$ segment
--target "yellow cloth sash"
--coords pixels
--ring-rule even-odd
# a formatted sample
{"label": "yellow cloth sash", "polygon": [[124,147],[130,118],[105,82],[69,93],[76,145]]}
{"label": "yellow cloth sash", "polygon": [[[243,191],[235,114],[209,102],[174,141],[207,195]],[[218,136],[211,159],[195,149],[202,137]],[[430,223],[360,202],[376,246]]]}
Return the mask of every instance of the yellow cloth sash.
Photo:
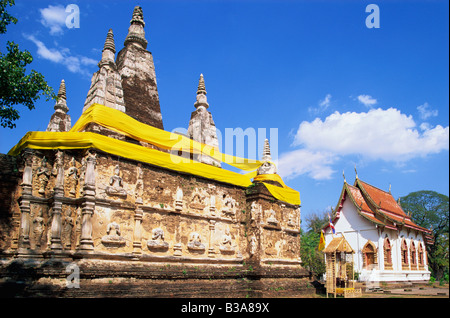
{"label": "yellow cloth sash", "polygon": [[70,132],[75,132],[82,131],[86,125],[93,122],[137,140],[147,142],[160,148],[175,151],[184,151],[187,153],[205,154],[215,159],[245,171],[255,170],[263,163],[261,161],[237,157],[222,153],[216,148],[193,140],[185,136],[178,134],[169,132],[140,122],[120,111],[112,108],[97,104],[93,104],[80,116],[79,120],[75,123]]}
{"label": "yellow cloth sash", "polygon": [[[216,148],[196,142],[184,136],[172,133],[141,123],[122,112],[102,105],[95,104],[85,111],[69,132],[28,132],[7,154],[17,156],[23,148],[42,149],[76,149],[95,148],[107,153],[169,169],[239,186],[246,187],[252,184],[251,178],[264,184],[272,195],[279,200],[292,204],[300,205],[300,197],[298,192],[286,186],[279,175],[256,175],[256,170],[263,162],[236,157],[220,153]],[[202,153],[245,171],[251,171],[245,175],[195,161],[175,155],[97,134],[89,132],[81,132],[86,125],[93,122],[135,139],[149,143],[163,149],[188,151],[192,153]],[[283,187],[278,187],[264,182],[268,180],[278,181]]]}

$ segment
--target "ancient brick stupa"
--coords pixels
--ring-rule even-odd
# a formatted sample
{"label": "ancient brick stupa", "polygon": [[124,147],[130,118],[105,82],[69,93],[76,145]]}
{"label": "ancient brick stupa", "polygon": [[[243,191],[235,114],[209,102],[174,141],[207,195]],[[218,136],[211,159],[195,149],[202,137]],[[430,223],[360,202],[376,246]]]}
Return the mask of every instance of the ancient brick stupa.
{"label": "ancient brick stupa", "polygon": [[[55,110],[46,132],[30,132],[7,154],[0,157],[4,171],[0,176],[0,234],[0,277],[7,277],[12,281],[25,281],[31,286],[39,287],[44,276],[50,295],[112,295],[100,283],[94,284],[92,278],[110,278],[111,285],[116,283],[113,277],[132,278],[127,288],[129,295],[133,295],[133,288],[145,283],[145,289],[137,288],[141,296],[167,295],[188,296],[232,296],[261,295],[272,286],[285,286],[285,290],[294,293],[304,289],[308,272],[302,268],[300,256],[300,200],[298,192],[287,187],[277,173],[270,156],[270,148],[267,140],[262,160],[255,162],[246,161],[235,166],[243,170],[254,171],[253,178],[220,167],[225,155],[219,152],[215,125],[208,107],[204,77],[200,76],[195,107],[189,122],[188,136],[178,135],[174,142],[172,133],[164,132],[152,55],[147,49],[142,7],[135,7],[123,48],[117,53],[112,29],[107,32],[98,71],[94,72],[81,117],[71,126],[65,91],[67,83],[62,82]],[[61,287],[61,277],[66,277],[68,267],[80,275],[82,289]],[[187,145],[191,155],[188,162],[176,160],[175,144]],[[198,279],[202,279],[200,290]]]}

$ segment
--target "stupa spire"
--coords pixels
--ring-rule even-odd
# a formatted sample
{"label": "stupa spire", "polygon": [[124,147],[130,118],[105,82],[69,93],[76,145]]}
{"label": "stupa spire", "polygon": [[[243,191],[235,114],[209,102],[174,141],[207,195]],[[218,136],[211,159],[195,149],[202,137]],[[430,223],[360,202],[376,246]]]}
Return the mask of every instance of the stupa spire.
{"label": "stupa spire", "polygon": [[109,29],[104,45],[103,51],[107,50],[111,50],[114,54],[116,52],[115,47],[115,45],[113,31],[112,29]]}
{"label": "stupa spire", "polygon": [[106,64],[116,65],[115,64],[115,51],[116,53],[115,46],[114,37],[112,29],[109,29],[105,40],[104,47],[102,51],[102,56],[101,60],[97,66],[101,67]]}
{"label": "stupa spire", "polygon": [[269,140],[266,138],[264,142],[264,146],[261,161],[263,161],[263,164],[257,169],[257,173],[258,175],[265,174],[276,174],[277,170],[275,165],[272,161],[272,157],[271,156]]}
{"label": "stupa spire", "polygon": [[206,95],[207,94],[203,74],[200,74],[199,82],[197,92],[197,96],[196,101],[194,105],[197,109],[201,106],[208,108],[209,106]]}
{"label": "stupa spire", "polygon": [[66,88],[64,79],[63,78],[60,84],[59,90],[57,95],[59,99],[60,98],[65,100],[67,99],[66,96]]}
{"label": "stupa spire", "polygon": [[140,45],[146,50],[148,42],[145,38],[145,30],[144,32],[145,23],[143,17],[143,11],[140,6],[136,6],[134,9],[131,21],[130,22],[130,26],[128,30],[128,34],[123,45],[126,46],[131,43],[136,43]]}
{"label": "stupa spire", "polygon": [[69,110],[67,103],[66,92],[66,88],[64,79],[62,79],[58,92],[57,97],[57,101],[54,106],[55,111],[51,118],[46,131],[59,132],[69,131],[71,128],[71,120],[70,115],[66,114]]}
{"label": "stupa spire", "polygon": [[264,161],[268,161],[272,160],[271,156],[269,140],[266,137],[264,144],[262,160]]}

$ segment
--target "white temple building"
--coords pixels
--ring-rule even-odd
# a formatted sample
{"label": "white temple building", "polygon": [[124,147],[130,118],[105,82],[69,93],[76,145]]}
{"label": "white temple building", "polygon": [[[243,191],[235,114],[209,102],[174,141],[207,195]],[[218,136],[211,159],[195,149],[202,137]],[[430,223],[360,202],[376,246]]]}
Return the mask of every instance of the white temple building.
{"label": "white temple building", "polygon": [[[431,230],[416,225],[408,214],[404,212],[399,202],[394,199],[390,192],[384,191],[362,181],[357,176],[353,186],[347,183],[344,178],[344,183],[340,197],[333,215],[330,219],[330,223],[323,228],[326,247],[334,237],[344,236],[355,252],[354,259],[354,271],[359,274],[359,281],[373,282],[428,281],[430,277],[427,259],[426,244],[432,244]],[[332,229],[334,225],[335,235]]]}

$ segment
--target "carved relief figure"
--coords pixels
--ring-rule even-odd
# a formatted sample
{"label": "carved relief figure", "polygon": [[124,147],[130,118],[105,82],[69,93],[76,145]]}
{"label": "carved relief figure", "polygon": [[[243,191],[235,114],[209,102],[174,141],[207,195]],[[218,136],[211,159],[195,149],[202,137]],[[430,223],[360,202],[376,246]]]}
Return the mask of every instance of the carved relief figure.
{"label": "carved relief figure", "polygon": [[66,249],[71,249],[73,234],[74,222],[71,213],[71,211],[70,207],[67,211],[67,215],[64,218],[62,224],[62,240]]}
{"label": "carved relief figure", "polygon": [[125,245],[126,243],[125,238],[121,237],[120,226],[115,222],[113,222],[108,224],[107,229],[106,231],[107,235],[102,237],[101,242],[107,247],[120,247]]}
{"label": "carved relief figure", "polygon": [[204,193],[203,193],[196,188],[192,196],[192,199],[190,204],[189,207],[198,210],[203,210],[205,207],[204,203],[205,197]]}
{"label": "carved relief figure", "polygon": [[114,175],[110,177],[109,186],[106,187],[106,193],[110,195],[126,196],[127,194],[126,190],[123,187],[122,179],[120,176],[120,170],[119,165],[116,165],[114,169]]}
{"label": "carved relief figure", "polygon": [[68,177],[67,184],[68,182],[69,192],[70,196],[74,197],[76,194],[76,187],[78,183],[79,176],[78,175],[78,169],[76,168],[76,164],[75,159],[73,156],[70,162],[70,167],[68,171]]}
{"label": "carved relief figure", "polygon": [[143,203],[143,186],[144,188],[143,179],[143,171],[141,167],[139,165],[138,167],[138,176],[137,181],[135,187],[135,197],[136,203],[141,204]]}
{"label": "carved relief figure", "polygon": [[235,215],[236,211],[236,208],[238,204],[235,199],[233,199],[230,195],[226,194],[223,198],[223,205],[222,212],[228,216],[230,216]]}
{"label": "carved relief figure", "polygon": [[224,253],[230,252],[234,252],[235,249],[232,244],[232,236],[231,236],[229,228],[227,227],[224,234],[222,238],[221,246],[219,248],[220,251]]}
{"label": "carved relief figure", "polygon": [[46,165],[47,160],[44,156],[43,158],[40,165],[40,166],[37,171],[37,175],[39,182],[39,188],[38,193],[42,195],[46,194],[45,193],[45,189],[47,185],[49,180],[50,174]]}
{"label": "carved relief figure", "polygon": [[277,219],[276,218],[275,211],[272,209],[264,211],[269,214],[269,217],[267,219],[267,223],[273,224],[277,224],[279,223]]}
{"label": "carved relief figure", "polygon": [[148,241],[147,245],[149,249],[153,250],[157,250],[168,249],[169,245],[168,242],[164,242],[164,231],[160,228],[154,228],[152,232],[152,239]]}
{"label": "carved relief figure", "polygon": [[81,166],[80,171],[79,182],[80,188],[79,186],[80,191],[80,195],[84,194],[83,193],[83,188],[85,176],[86,170],[86,159],[83,157],[81,160]]}
{"label": "carved relief figure", "polygon": [[36,248],[40,248],[41,247],[44,231],[45,226],[44,223],[43,213],[43,209],[41,208],[38,213],[38,215],[34,218],[33,223],[33,230],[34,240]]}
{"label": "carved relief figure", "polygon": [[200,235],[196,232],[192,232],[190,235],[189,241],[188,244],[188,249],[193,250],[205,250],[205,246],[206,245],[202,244]]}
{"label": "carved relief figure", "polygon": [[250,240],[250,253],[251,255],[255,255],[257,252],[257,240],[255,236],[253,235]]}
{"label": "carved relief figure", "polygon": [[254,201],[251,204],[251,220],[255,220],[259,214],[261,207],[261,206]]}
{"label": "carved relief figure", "polygon": [[176,196],[175,205],[175,209],[178,210],[182,210],[183,204],[183,192],[181,188],[179,187],[177,187]]}

